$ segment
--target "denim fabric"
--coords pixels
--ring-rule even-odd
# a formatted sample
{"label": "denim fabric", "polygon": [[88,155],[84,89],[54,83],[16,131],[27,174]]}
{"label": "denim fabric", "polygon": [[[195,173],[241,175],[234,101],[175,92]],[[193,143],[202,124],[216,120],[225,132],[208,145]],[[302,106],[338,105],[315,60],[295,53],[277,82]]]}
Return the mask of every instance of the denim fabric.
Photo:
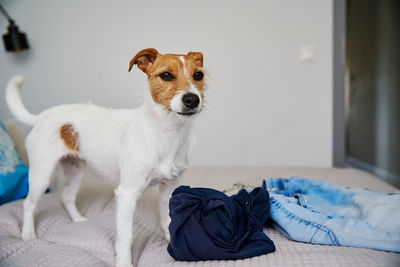
{"label": "denim fabric", "polygon": [[236,194],[230,197],[217,190],[205,188],[191,188],[187,186],[179,186],[173,193],[169,203],[171,220],[169,227],[171,241],[168,247],[168,252],[174,259],[184,261],[215,260],[231,260],[247,258],[257,256],[275,251],[275,247],[272,240],[263,232],[263,226],[269,216],[269,205],[265,205],[269,200],[268,192],[260,186],[249,193],[243,189]]}
{"label": "denim fabric", "polygon": [[296,177],[288,178],[265,179],[262,186],[270,192],[271,219],[275,222],[275,227],[289,238],[297,241],[318,244],[359,247],[390,251],[400,252],[400,191],[390,194],[376,192],[365,189],[348,188],[340,187],[331,183],[327,182]]}

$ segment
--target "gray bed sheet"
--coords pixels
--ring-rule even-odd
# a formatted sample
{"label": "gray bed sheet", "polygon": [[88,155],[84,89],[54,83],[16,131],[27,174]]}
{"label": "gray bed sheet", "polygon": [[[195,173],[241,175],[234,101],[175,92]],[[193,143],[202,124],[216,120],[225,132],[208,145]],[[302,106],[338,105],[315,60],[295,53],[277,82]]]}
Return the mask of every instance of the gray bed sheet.
{"label": "gray bed sheet", "polygon": [[[114,252],[115,228],[113,191],[111,187],[93,182],[92,177],[79,192],[77,206],[88,219],[86,222],[73,223],[62,206],[57,193],[46,194],[41,200],[35,216],[38,239],[24,242],[20,239],[22,208],[22,200],[0,206],[0,266],[114,266]],[[158,206],[158,196],[156,188],[150,188],[144,194],[138,205],[134,222],[134,242],[132,248],[134,266],[290,266],[400,266],[400,254],[368,249],[314,245],[291,241],[273,228],[264,228],[265,233],[275,242],[277,252],[248,259],[233,261],[176,262],[166,252],[167,242],[163,237],[159,223]],[[345,186],[363,187],[382,192],[393,192],[397,189],[364,172],[353,169],[315,168],[231,167],[198,167],[187,170],[181,182],[192,186],[212,187],[221,190],[229,190],[236,183],[254,186],[259,186],[263,177],[277,177],[300,176],[330,181]]]}

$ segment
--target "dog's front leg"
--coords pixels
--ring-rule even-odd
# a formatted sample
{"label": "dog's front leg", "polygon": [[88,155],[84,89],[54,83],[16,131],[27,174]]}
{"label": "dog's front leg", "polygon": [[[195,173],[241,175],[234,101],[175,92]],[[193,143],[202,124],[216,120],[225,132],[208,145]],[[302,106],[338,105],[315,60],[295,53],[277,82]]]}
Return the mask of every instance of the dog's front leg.
{"label": "dog's front leg", "polygon": [[132,179],[126,179],[121,176],[121,183],[115,191],[116,201],[116,229],[117,233],[115,246],[116,258],[116,267],[128,267],[132,266],[131,246],[133,239],[133,219],[136,207],[137,201],[146,187],[145,180],[145,176],[140,176],[138,177],[134,177],[135,184],[133,186],[131,183]]}
{"label": "dog's front leg", "polygon": [[174,190],[178,185],[179,183],[179,179],[177,178],[173,178],[173,179],[166,182],[161,183],[159,186],[160,197],[159,201],[160,217],[161,226],[167,240],[168,241],[170,241],[169,225],[171,221],[171,219],[169,215],[169,200]]}

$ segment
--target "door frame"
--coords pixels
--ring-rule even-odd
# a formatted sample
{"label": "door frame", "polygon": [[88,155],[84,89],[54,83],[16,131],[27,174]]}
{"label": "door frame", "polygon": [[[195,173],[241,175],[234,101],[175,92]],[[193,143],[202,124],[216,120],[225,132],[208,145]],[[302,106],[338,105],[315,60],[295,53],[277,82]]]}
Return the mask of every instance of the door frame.
{"label": "door frame", "polygon": [[345,77],[346,43],[346,0],[332,0],[333,8],[333,161],[332,165],[335,167],[346,167],[346,135],[345,106]]}

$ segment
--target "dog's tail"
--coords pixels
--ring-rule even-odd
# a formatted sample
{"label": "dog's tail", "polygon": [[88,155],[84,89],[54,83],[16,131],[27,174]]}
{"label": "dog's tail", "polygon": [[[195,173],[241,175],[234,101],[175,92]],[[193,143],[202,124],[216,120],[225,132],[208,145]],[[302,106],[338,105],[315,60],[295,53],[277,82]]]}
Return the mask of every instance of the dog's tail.
{"label": "dog's tail", "polygon": [[9,82],[6,91],[6,101],[9,108],[13,115],[19,120],[25,123],[30,125],[34,125],[38,117],[28,111],[24,105],[22,101],[20,92],[24,79],[23,75],[19,75],[13,77]]}

